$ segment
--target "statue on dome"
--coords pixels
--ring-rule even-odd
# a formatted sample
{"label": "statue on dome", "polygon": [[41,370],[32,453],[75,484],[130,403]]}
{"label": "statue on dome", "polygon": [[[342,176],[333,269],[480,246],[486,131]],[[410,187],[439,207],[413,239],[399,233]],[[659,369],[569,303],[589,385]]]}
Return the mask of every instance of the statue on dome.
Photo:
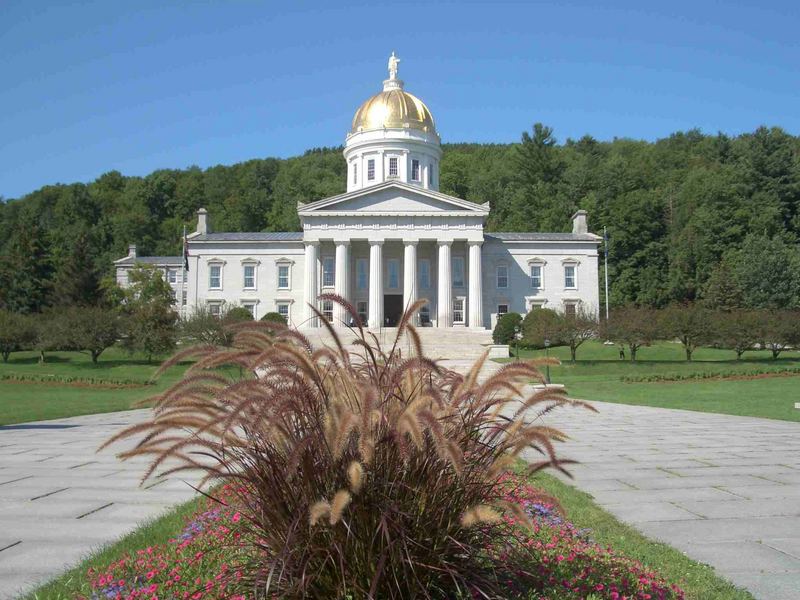
{"label": "statue on dome", "polygon": [[394,52],[394,50],[389,58],[388,63],[389,78],[393,80],[397,78],[397,74],[398,66],[400,59],[396,57]]}

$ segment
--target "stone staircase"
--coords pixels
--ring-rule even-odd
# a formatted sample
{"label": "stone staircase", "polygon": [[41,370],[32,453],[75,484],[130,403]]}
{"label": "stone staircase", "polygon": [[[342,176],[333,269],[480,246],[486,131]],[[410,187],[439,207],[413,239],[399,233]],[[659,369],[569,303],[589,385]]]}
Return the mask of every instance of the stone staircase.
{"label": "stone staircase", "polygon": [[[492,335],[491,330],[463,328],[417,328],[419,333],[425,353],[429,358],[440,360],[444,359],[473,362],[482,355],[488,345],[492,344]],[[314,345],[332,345],[332,338],[325,328],[311,329],[302,330]],[[392,344],[397,334],[397,328],[382,328],[369,330],[377,336],[383,347],[388,348]],[[345,345],[351,343],[357,336],[348,329],[337,330]],[[405,352],[411,349],[410,340],[404,335],[400,342],[401,349]]]}

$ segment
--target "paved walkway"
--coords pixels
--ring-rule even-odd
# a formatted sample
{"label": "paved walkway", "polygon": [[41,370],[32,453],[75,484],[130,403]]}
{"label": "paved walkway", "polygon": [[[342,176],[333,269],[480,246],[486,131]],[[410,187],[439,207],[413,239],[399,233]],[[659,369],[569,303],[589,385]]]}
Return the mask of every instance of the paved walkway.
{"label": "paved walkway", "polygon": [[178,478],[149,481],[143,489],[139,484],[146,459],[119,463],[114,454],[126,446],[119,445],[99,454],[95,452],[100,444],[125,426],[144,419],[148,411],[137,410],[0,427],[0,598],[13,598],[20,592],[54,577],[99,547],[131,531],[148,519],[159,515],[171,506],[191,498],[195,494],[189,485]]}
{"label": "paved walkway", "polygon": [[563,448],[562,455],[582,461],[571,469],[576,479],[571,484],[593,495],[599,505],[650,537],[668,543],[694,559],[714,566],[719,574],[750,590],[757,599],[796,600],[800,597],[800,423],[597,402],[598,414],[570,409],[553,414],[551,422],[573,437]]}

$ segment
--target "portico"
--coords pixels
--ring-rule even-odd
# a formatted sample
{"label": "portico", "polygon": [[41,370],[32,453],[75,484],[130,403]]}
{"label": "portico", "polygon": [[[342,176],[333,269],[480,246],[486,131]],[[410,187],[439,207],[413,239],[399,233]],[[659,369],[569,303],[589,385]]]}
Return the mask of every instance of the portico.
{"label": "portico", "polygon": [[[346,299],[355,307],[367,327],[373,328],[396,326],[406,309],[420,298],[429,301],[414,317],[414,325],[433,327],[485,328],[482,313],[483,288],[481,272],[481,242],[460,239],[441,241],[425,238],[408,240],[394,237],[380,239],[322,239],[305,242],[304,280],[306,284],[304,300],[307,305],[317,305],[335,327],[345,327],[351,324],[344,308],[334,302],[315,303],[316,294],[334,293]],[[309,308],[304,327],[314,328],[321,325]]]}

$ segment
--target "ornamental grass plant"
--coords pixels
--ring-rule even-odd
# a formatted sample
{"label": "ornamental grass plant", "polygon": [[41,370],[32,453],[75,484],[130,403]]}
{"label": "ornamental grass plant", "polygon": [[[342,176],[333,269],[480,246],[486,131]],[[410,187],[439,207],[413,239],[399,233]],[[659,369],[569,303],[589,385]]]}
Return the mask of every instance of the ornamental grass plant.
{"label": "ornamental grass plant", "polygon": [[[233,347],[195,346],[178,353],[161,368],[192,358],[197,360],[181,381],[156,398],[152,418],[111,438],[105,445],[130,437],[138,440],[121,458],[148,455],[154,458],[144,477],[198,469],[205,473],[202,484],[213,499],[220,483],[233,492],[218,502],[235,505],[240,514],[238,543],[247,546],[234,570],[241,575],[229,585],[252,598],[494,598],[525,597],[542,583],[536,552],[524,544],[510,543],[513,528],[534,526],[529,512],[510,497],[502,482],[510,465],[527,449],[535,450],[540,458],[528,466],[529,473],[550,467],[562,471],[571,461],[561,458],[554,447],[567,436],[539,421],[542,415],[562,406],[592,408],[583,402],[569,399],[561,389],[543,387],[524,391],[530,380],[544,381],[538,367],[543,361],[509,363],[481,381],[485,354],[465,376],[447,369],[426,357],[411,317],[425,301],[408,308],[390,345],[382,346],[378,337],[364,328],[354,307],[335,295],[320,296],[343,305],[354,323],[355,341],[345,346],[337,331],[317,312],[333,343],[316,349],[302,333],[275,322],[238,323]],[[499,562],[497,547],[504,548]]]}

